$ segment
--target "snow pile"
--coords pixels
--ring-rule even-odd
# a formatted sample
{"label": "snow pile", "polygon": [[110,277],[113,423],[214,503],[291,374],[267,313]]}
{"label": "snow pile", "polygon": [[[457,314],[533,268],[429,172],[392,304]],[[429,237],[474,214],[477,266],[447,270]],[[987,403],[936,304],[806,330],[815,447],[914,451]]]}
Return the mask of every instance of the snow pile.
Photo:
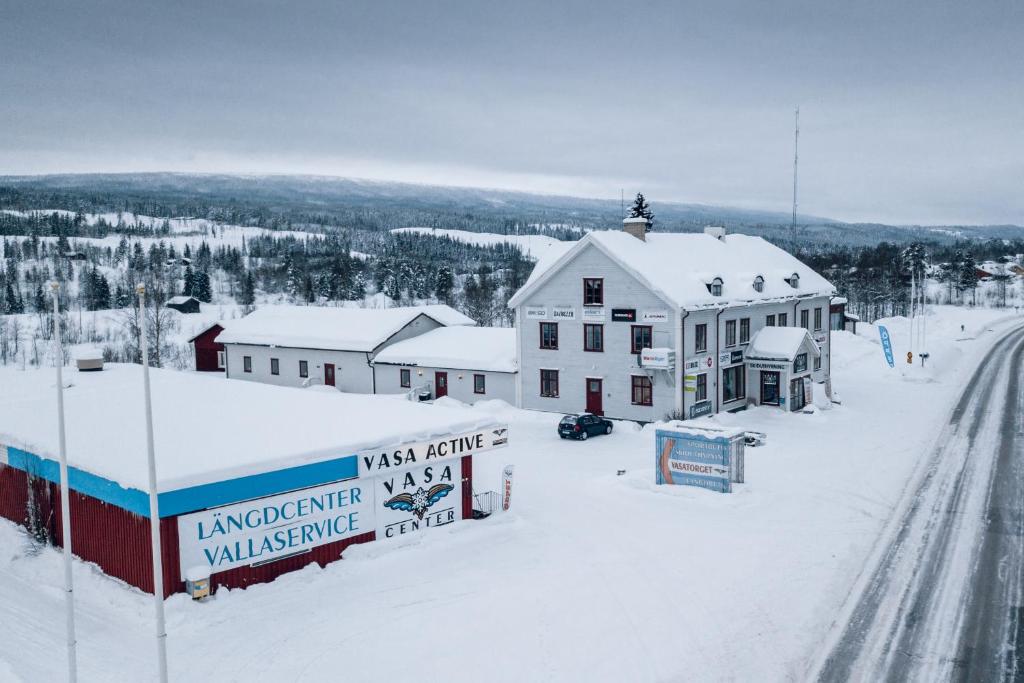
{"label": "snow pile", "polygon": [[389,346],[375,356],[374,363],[430,367],[482,370],[497,372],[516,372],[515,328],[498,328],[457,326],[440,328]]}
{"label": "snow pile", "polygon": [[217,342],[348,351],[371,352],[420,315],[426,315],[442,325],[475,325],[473,320],[445,305],[440,304],[417,307],[402,307],[386,309],[372,309],[281,305],[261,307],[244,318],[235,322],[217,337]]}

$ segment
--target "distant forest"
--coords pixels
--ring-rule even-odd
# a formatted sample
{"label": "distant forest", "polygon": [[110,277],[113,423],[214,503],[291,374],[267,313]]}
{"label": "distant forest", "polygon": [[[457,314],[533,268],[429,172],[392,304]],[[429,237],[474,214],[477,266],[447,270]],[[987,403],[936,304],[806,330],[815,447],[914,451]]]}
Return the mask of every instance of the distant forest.
{"label": "distant forest", "polygon": [[[154,174],[134,176],[65,176],[40,179],[0,178],[0,210],[62,209],[73,213],[27,216],[0,212],[0,236],[4,236],[4,267],[0,272],[0,313],[26,312],[44,306],[43,289],[46,280],[75,278],[77,287],[67,289],[68,305],[93,310],[126,306],[136,283],[145,282],[157,301],[185,293],[209,302],[217,282],[237,304],[252,305],[259,296],[279,296],[296,302],[317,303],[357,299],[379,291],[400,302],[435,300],[453,304],[483,324],[512,324],[505,302],[527,279],[533,264],[513,246],[479,247],[435,236],[391,233],[392,228],[418,226],[507,234],[543,234],[559,239],[577,239],[583,230],[617,229],[622,216],[620,203],[462,189],[318,179],[255,179]],[[1024,253],[1024,231],[1014,226],[940,229],[853,225],[812,218],[790,227],[784,215],[653,202],[656,231],[697,231],[709,224],[724,224],[729,231],[760,235],[790,251],[831,280],[850,301],[849,309],[867,320],[907,312],[912,272],[918,280],[926,272],[947,286],[949,301],[972,303],[975,299],[974,263]],[[315,233],[312,238],[267,234],[247,240],[237,247],[200,247],[176,254],[173,245],[154,243],[145,251],[131,237],[171,237],[169,224],[141,225],[102,221],[89,225],[84,214],[121,212],[147,216],[205,218],[216,223]],[[74,262],[65,257],[76,237],[100,238],[121,235],[118,246],[86,246]]]}

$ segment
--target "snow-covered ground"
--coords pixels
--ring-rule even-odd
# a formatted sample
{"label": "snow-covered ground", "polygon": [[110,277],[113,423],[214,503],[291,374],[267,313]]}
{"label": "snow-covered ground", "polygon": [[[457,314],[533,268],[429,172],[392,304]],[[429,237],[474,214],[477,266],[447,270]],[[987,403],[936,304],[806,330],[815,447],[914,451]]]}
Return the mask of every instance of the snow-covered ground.
{"label": "snow-covered ground", "polygon": [[[170,672],[174,680],[274,681],[337,678],[356,681],[407,678],[450,681],[799,680],[822,641],[948,410],[996,328],[1010,323],[1005,311],[936,307],[929,319],[929,366],[904,363],[910,336],[906,319],[883,320],[893,337],[897,366],[891,370],[883,359],[875,326],[861,324],[857,335],[833,332],[833,384],[843,404],[803,415],[759,408],[710,420],[767,433],[766,446],[747,449],[746,480],[733,494],[654,486],[653,428],[620,422],[612,435],[583,442],[560,441],[554,431],[558,416],[517,410],[496,402],[476,404],[510,422],[510,447],[475,458],[475,489],[497,489],[502,465],[516,465],[511,512],[480,522],[466,522],[412,537],[351,547],[342,561],[321,569],[315,566],[245,590],[221,591],[210,601],[197,604],[178,594],[167,601]],[[63,595],[59,552],[35,548],[16,525],[0,521],[0,680],[54,680],[63,677]],[[75,568],[80,666],[83,680],[152,680],[155,672],[150,598],[79,562]]]}
{"label": "snow-covered ground", "polygon": [[483,247],[494,246],[502,244],[510,244],[518,246],[523,253],[534,258],[538,258],[550,247],[561,242],[553,237],[542,235],[510,235],[491,233],[481,233],[452,229],[443,229],[424,227],[393,228],[392,233],[412,233],[449,238],[453,240]]}

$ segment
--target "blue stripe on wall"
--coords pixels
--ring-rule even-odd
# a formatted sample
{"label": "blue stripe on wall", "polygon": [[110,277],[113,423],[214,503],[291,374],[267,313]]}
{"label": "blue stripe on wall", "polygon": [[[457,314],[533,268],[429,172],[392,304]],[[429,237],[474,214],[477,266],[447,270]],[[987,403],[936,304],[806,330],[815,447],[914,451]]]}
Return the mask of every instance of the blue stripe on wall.
{"label": "blue stripe on wall", "polygon": [[[160,517],[164,518],[198,510],[271,495],[291,490],[305,488],[334,481],[357,478],[358,474],[357,456],[350,455],[331,460],[160,493],[158,497]],[[69,467],[69,487],[73,490],[114,505],[144,517],[149,517],[149,498],[147,493],[133,488],[125,488],[112,481],[73,467]],[[59,463],[13,447],[8,447],[8,465],[55,483],[60,484]]]}

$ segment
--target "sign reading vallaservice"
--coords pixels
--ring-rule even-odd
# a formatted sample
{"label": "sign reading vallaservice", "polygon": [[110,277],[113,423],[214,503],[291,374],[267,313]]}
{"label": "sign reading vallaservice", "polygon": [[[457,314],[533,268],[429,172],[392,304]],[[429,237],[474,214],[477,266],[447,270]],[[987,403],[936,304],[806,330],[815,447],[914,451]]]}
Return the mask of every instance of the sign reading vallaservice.
{"label": "sign reading vallaservice", "polygon": [[357,480],[347,480],[207,510],[178,517],[180,568],[183,576],[194,566],[208,567],[215,573],[238,567],[271,560],[374,530],[373,488]]}

